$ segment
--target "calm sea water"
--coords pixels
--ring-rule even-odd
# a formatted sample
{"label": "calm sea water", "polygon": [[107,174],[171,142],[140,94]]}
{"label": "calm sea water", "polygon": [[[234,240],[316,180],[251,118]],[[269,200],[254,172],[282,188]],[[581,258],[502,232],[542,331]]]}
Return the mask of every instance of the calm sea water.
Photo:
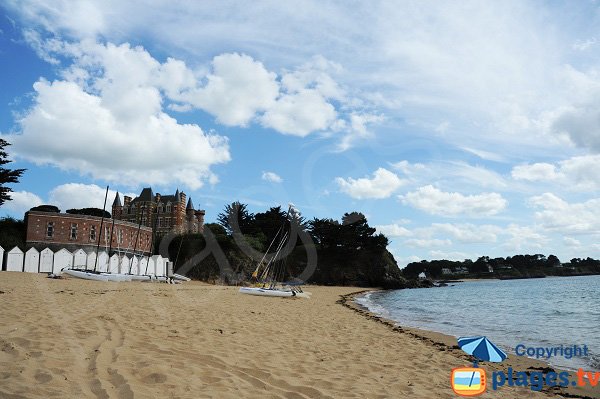
{"label": "calm sea water", "polygon": [[579,358],[552,357],[548,360],[540,359],[558,367],[572,369],[600,370],[600,276],[511,280],[492,280],[457,283],[451,286],[438,288],[383,291],[371,293],[356,301],[373,312],[395,321],[400,325],[420,328],[456,336],[484,335],[507,352],[511,356],[515,356],[515,346],[521,343],[533,347],[587,345],[591,356]]}

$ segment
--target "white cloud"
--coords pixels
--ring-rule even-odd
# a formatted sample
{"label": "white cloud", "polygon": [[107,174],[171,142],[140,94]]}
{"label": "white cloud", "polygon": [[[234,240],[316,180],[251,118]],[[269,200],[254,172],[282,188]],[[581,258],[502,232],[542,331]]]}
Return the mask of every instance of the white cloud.
{"label": "white cloud", "polygon": [[[508,184],[504,178],[498,173],[481,166],[476,166],[470,165],[464,162],[453,162],[448,165],[442,165],[442,168],[445,168],[448,176],[454,179],[460,179],[468,183],[472,183],[477,187],[482,187],[486,188],[491,187],[497,189],[504,189],[508,187]],[[443,174],[444,172],[440,170],[438,173]]]}
{"label": "white cloud", "polygon": [[374,136],[369,127],[371,125],[378,124],[384,121],[384,116],[380,115],[365,113],[360,114],[356,113],[350,114],[350,123],[342,123],[337,129],[344,130],[347,132],[340,142],[337,148],[341,151],[344,151],[350,148],[359,140],[363,140],[371,138]]}
{"label": "white cloud", "polygon": [[502,229],[500,227],[493,225],[476,225],[468,223],[463,224],[433,223],[430,228],[437,234],[445,234],[449,235],[454,239],[462,243],[474,244],[477,243],[496,243],[498,235],[502,233]]}
{"label": "white cloud", "polygon": [[600,190],[600,155],[584,155],[570,158],[553,164],[547,163],[540,163],[520,165],[514,167],[511,173],[512,177],[517,180],[525,180],[535,182],[550,182],[570,190],[589,191],[596,191]]}
{"label": "white cloud", "polygon": [[[67,46],[64,51],[76,56],[73,67],[89,72],[84,82],[60,80],[52,82],[41,80],[34,84],[35,103],[19,122],[20,135],[3,136],[13,143],[12,149],[16,155],[40,165],[47,164],[97,178],[129,185],[177,183],[196,189],[212,178],[211,166],[230,160],[227,138],[206,133],[197,125],[181,124],[162,111],[161,90],[168,90],[158,82],[168,80],[173,60],[162,65],[141,48],[131,48],[128,44],[117,46],[84,42]],[[175,82],[181,82],[180,77],[174,76]]]}
{"label": "white cloud", "polygon": [[383,234],[389,237],[403,237],[412,235],[411,231],[399,225],[394,223],[394,224],[385,225],[381,225],[375,226],[378,232]]}
{"label": "white cloud", "polygon": [[454,187],[460,184],[461,187],[469,186],[475,188],[491,188],[501,190],[506,189],[509,185],[505,178],[498,173],[482,166],[478,165],[471,165],[465,162],[460,161],[446,162],[434,162],[426,164],[418,163],[412,163],[405,160],[390,164],[393,168],[402,171],[414,183],[424,184],[433,181]]}
{"label": "white cloud", "polygon": [[578,240],[571,237],[564,237],[563,242],[567,247],[576,248],[580,248],[581,246],[581,242]]}
{"label": "white cloud", "polygon": [[[568,134],[569,137],[577,146],[589,149],[597,153],[600,152],[600,127],[598,123],[600,116],[598,94],[600,94],[600,88],[594,97],[587,100],[588,102],[582,105],[569,107],[557,116],[551,127],[554,132],[558,134]],[[594,84],[598,87],[598,81]]]}
{"label": "white cloud", "polygon": [[338,119],[338,112],[333,104],[333,100],[346,104],[345,92],[329,74],[329,72],[337,73],[341,70],[340,66],[321,57],[314,57],[312,60],[302,65],[295,70],[283,73],[281,79],[281,94],[275,103],[261,116],[261,122],[263,126],[274,129],[284,134],[304,137],[313,132],[331,130],[347,123],[342,119]]}
{"label": "white cloud", "polygon": [[359,199],[365,199],[370,198],[377,199],[388,198],[399,188],[405,183],[395,173],[383,168],[378,168],[374,173],[372,178],[367,177],[355,179],[351,178],[344,179],[338,176],[335,180],[341,191],[354,198]]}
{"label": "white cloud", "polygon": [[428,169],[424,164],[420,163],[411,163],[405,160],[394,163],[389,163],[393,168],[399,170],[408,176],[418,175],[423,173],[427,171]]}
{"label": "white cloud", "polygon": [[294,94],[283,94],[272,107],[265,112],[261,119],[263,126],[272,128],[282,133],[292,135],[303,137],[315,131],[323,131],[328,129],[336,119],[337,115],[335,108],[332,104],[328,103],[326,99],[315,90],[306,89]]}
{"label": "white cloud", "polygon": [[[545,5],[540,18],[540,6],[534,2],[497,2],[492,5],[474,2],[457,7],[450,3],[434,1],[397,7],[387,2],[349,6],[342,2],[324,3],[314,0],[307,0],[289,7],[274,7],[260,3],[244,5],[228,2],[213,5],[190,2],[174,4],[166,1],[156,1],[151,8],[136,2],[82,2],[75,5],[65,0],[54,0],[51,7],[39,0],[7,0],[5,7],[28,24],[76,39],[102,37],[109,41],[122,42],[132,37],[154,43],[157,47],[200,59],[199,63],[227,48],[248,54],[283,69],[305,61],[315,54],[321,54],[346,68],[341,74],[350,92],[361,92],[363,98],[380,99],[377,103],[418,129],[436,120],[430,132],[437,135],[435,128],[441,126],[457,146],[464,147],[477,138],[479,148],[495,148],[510,147],[526,155],[532,148],[552,146],[551,140],[539,141],[549,133],[539,126],[540,115],[549,110],[572,105],[576,117],[598,107],[577,104],[582,99],[565,64],[587,76],[592,83],[599,79],[596,70],[573,55],[573,48],[589,52],[595,48],[596,38],[581,32],[581,26],[593,25],[594,7],[592,3],[567,12],[564,4]],[[321,79],[317,87],[323,96],[335,92],[327,79]],[[245,114],[241,113],[222,118],[231,122],[245,120]],[[301,72],[294,80],[302,82],[317,75]]]}
{"label": "white cloud", "polygon": [[42,199],[38,196],[30,192],[24,191],[15,191],[9,194],[12,199],[4,203],[1,209],[2,210],[19,219],[23,217],[24,213],[34,206],[40,205],[44,203]]}
{"label": "white cloud", "polygon": [[555,166],[551,164],[545,163],[536,163],[532,164],[519,165],[512,168],[511,175],[515,180],[539,181],[550,181],[558,179],[560,176],[557,172]]}
{"label": "white cloud", "polygon": [[596,233],[600,232],[600,205],[600,198],[591,199],[585,202],[577,203],[568,203],[554,194],[550,193],[545,193],[541,195],[532,197],[528,200],[534,207],[542,209],[534,213],[536,220],[546,229],[556,231],[563,233],[580,234]]}
{"label": "white cloud", "polygon": [[429,252],[432,259],[442,259],[454,261],[462,261],[466,259],[472,259],[475,257],[464,252],[450,251],[452,252],[436,250],[433,250]]}
{"label": "white cloud", "polygon": [[404,244],[410,247],[425,248],[445,246],[449,246],[452,245],[452,241],[449,239],[409,239],[404,242]]}
{"label": "white cloud", "polygon": [[499,193],[484,193],[476,195],[465,195],[453,192],[444,192],[430,185],[419,188],[417,191],[398,196],[402,202],[430,214],[445,216],[455,216],[462,215],[474,217],[492,216],[500,212],[506,208],[507,202]]}
{"label": "white cloud", "polygon": [[216,116],[219,122],[231,126],[246,126],[255,117],[256,113],[264,111],[273,106],[278,95],[279,86],[276,80],[276,74],[267,70],[261,62],[256,61],[248,55],[235,53],[218,55],[212,60],[212,73],[207,76],[208,83],[204,87],[192,90],[182,95],[180,99],[185,101]]}
{"label": "white cloud", "polygon": [[[49,199],[48,203],[57,206],[64,212],[68,209],[77,208],[83,208],[94,207],[102,210],[106,193],[106,188],[98,186],[94,184],[68,183],[57,186],[49,192]],[[116,194],[115,190],[109,189],[106,206],[106,210],[110,212]],[[121,202],[123,201],[123,196],[127,195],[133,198],[138,194],[130,193],[124,193],[120,192]]]}
{"label": "white cloud", "polygon": [[505,233],[510,237],[504,241],[503,246],[505,249],[510,251],[531,252],[538,251],[546,248],[550,240],[548,237],[538,232],[536,228],[528,226],[520,226],[515,224],[511,224],[505,228]]}
{"label": "white cloud", "polygon": [[263,171],[261,178],[263,180],[275,183],[279,183],[283,182],[283,180],[280,176],[273,172],[268,172]]}

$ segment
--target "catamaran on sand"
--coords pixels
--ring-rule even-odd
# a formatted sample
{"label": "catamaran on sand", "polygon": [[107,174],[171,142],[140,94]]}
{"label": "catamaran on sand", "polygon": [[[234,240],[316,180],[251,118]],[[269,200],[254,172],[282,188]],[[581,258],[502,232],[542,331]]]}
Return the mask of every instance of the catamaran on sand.
{"label": "catamaran on sand", "polygon": [[[285,277],[286,269],[285,261],[286,257],[282,251],[290,238],[291,224],[297,221],[297,212],[293,205],[289,204],[288,211],[285,219],[253,273],[251,281],[253,286],[240,288],[239,293],[260,296],[310,298],[311,293],[303,291],[299,284],[292,283],[279,282]],[[268,253],[277,241],[274,254]]]}

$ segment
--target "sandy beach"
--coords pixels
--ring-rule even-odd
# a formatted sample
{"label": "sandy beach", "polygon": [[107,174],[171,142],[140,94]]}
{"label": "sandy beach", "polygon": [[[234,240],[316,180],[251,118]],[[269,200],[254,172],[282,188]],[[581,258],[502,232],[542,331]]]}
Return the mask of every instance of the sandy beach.
{"label": "sandy beach", "polygon": [[[320,398],[456,398],[449,385],[450,369],[469,364],[469,357],[453,347],[452,339],[441,335],[396,327],[352,305],[350,294],[361,290],[354,287],[310,287],[312,300],[256,297],[238,294],[235,287],[213,286],[195,282],[178,285],[143,283],[105,283],[73,279],[51,280],[42,275],[2,272],[0,280],[0,398],[240,398]],[[482,397],[497,398],[534,397],[563,397],[561,392],[537,393],[525,388],[504,387],[497,391],[488,390]],[[536,362],[511,358],[495,368],[540,366]]]}

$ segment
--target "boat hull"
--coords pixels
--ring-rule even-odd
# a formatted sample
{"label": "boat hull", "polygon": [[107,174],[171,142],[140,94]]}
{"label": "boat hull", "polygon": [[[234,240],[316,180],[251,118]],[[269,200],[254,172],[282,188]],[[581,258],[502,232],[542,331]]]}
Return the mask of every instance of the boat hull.
{"label": "boat hull", "polygon": [[109,281],[118,282],[131,281],[131,275],[116,274],[104,273],[96,273],[88,271],[67,269],[62,272],[72,277],[89,280],[98,281]]}
{"label": "boat hull", "polygon": [[291,297],[296,296],[296,292],[273,289],[267,289],[255,287],[241,287],[238,292],[245,294],[261,296],[282,297]]}
{"label": "boat hull", "polygon": [[173,274],[172,277],[173,279],[183,281],[190,281],[191,279],[185,276],[178,274]]}

